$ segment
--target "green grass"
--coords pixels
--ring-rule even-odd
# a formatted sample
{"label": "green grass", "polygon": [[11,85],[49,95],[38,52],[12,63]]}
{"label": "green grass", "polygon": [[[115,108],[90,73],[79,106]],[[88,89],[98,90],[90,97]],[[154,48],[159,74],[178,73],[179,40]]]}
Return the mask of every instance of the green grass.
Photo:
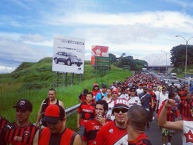
{"label": "green grass", "polygon": [[[33,105],[33,112],[31,113],[30,120],[31,122],[35,122],[38,110],[43,99],[45,99],[47,96],[48,89],[52,87],[53,83],[53,73],[51,70],[51,58],[45,58],[36,63],[25,63],[20,65],[15,71],[10,74],[1,74],[0,77],[1,80],[0,85],[0,89],[1,93],[0,98],[0,102],[2,107],[1,110],[1,115],[8,119],[12,123],[15,119],[15,109],[12,108],[13,104],[14,106],[18,100],[22,98],[25,98],[31,101]],[[57,88],[55,87],[57,94],[57,98],[63,101],[65,107],[68,108],[74,105],[78,104],[78,95],[82,92],[84,88],[88,88],[91,92],[92,87],[95,82],[101,86],[102,83],[104,83],[108,86],[116,80],[120,81],[124,81],[126,77],[131,76],[131,72],[126,70],[121,69],[111,65],[111,70],[105,75],[96,77],[96,74],[89,62],[85,62],[84,73],[82,77],[82,81],[80,83],[79,79],[75,79],[73,86],[69,84],[68,87],[61,85]],[[67,118],[67,126],[75,130],[76,128],[76,114],[75,114]]]}

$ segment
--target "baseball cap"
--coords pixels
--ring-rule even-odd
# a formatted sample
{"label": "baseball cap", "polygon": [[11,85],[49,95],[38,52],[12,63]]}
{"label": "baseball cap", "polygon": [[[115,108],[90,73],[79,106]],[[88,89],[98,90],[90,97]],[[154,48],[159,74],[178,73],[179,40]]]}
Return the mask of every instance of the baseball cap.
{"label": "baseball cap", "polygon": [[46,109],[44,115],[44,119],[43,117],[42,121],[51,123],[55,124],[53,123],[57,123],[58,120],[62,120],[65,116],[65,112],[64,108],[60,107],[62,106],[57,105],[53,104],[55,105],[49,105]]}
{"label": "baseball cap", "polygon": [[98,85],[99,84],[95,83],[94,82],[93,87],[98,86]]}
{"label": "baseball cap", "polygon": [[88,89],[84,89],[83,92],[83,94],[87,94],[88,93]]}
{"label": "baseball cap", "polygon": [[106,88],[106,85],[104,84],[102,84],[102,88]]}
{"label": "baseball cap", "polygon": [[17,108],[18,107],[23,109],[26,110],[32,111],[33,106],[32,105],[32,104],[29,100],[25,99],[21,99],[21,101],[20,99],[14,107],[13,105],[13,108]]}
{"label": "baseball cap", "polygon": [[113,88],[112,93],[115,92],[117,95],[118,93],[118,89],[117,88]]}
{"label": "baseball cap", "polygon": [[128,105],[128,101],[124,99],[116,99],[114,102],[114,106],[112,111],[112,113],[114,109],[118,108],[122,108],[129,109]]}

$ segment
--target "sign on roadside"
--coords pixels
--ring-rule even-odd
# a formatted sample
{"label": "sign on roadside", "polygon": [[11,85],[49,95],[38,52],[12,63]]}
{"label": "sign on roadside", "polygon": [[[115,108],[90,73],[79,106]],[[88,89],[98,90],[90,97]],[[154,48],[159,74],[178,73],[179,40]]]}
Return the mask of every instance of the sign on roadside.
{"label": "sign on roadside", "polygon": [[54,36],[53,51],[52,70],[53,71],[63,72],[70,73],[83,74],[84,70],[84,60],[85,44],[85,40],[83,39],[66,37],[64,36]]}

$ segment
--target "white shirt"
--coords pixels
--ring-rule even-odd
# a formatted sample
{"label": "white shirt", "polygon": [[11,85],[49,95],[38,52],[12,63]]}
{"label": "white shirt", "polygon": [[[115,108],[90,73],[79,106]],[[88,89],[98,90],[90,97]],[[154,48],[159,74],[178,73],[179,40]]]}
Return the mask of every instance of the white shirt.
{"label": "white shirt", "polygon": [[121,94],[118,98],[123,98],[121,99],[129,100],[129,96],[126,92],[125,94]]}
{"label": "white shirt", "polygon": [[141,102],[138,96],[133,96],[135,97],[130,97],[129,101],[128,102],[128,106],[130,107],[134,105],[140,105],[141,107]]}
{"label": "white shirt", "polygon": [[182,139],[183,145],[193,145],[193,121],[183,121],[183,130]]}
{"label": "white shirt", "polygon": [[155,93],[156,97],[157,101],[160,93],[159,91],[152,91]]}
{"label": "white shirt", "polygon": [[143,93],[143,87],[142,89],[138,88],[139,89],[136,89],[137,94],[139,97],[139,94]]}
{"label": "white shirt", "polygon": [[114,120],[115,118],[112,114],[112,110],[114,106],[114,101],[112,101],[108,103],[108,110],[106,116],[107,119]]}
{"label": "white shirt", "polygon": [[159,100],[159,104],[158,108],[159,110],[161,106],[163,101],[167,99],[169,99],[168,96],[168,94],[166,93],[164,94],[161,92],[158,97],[157,99]]}

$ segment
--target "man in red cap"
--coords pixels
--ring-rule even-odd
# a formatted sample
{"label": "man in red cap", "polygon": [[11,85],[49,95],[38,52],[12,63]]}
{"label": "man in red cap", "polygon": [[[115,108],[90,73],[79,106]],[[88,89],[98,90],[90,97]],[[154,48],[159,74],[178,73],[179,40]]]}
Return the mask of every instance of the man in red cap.
{"label": "man in red cap", "polygon": [[70,129],[69,129],[65,127],[65,123],[66,119],[65,112],[64,108],[58,105],[54,104],[55,105],[51,105],[46,108],[44,117],[42,121],[46,122],[48,127],[46,127],[38,131],[37,132],[34,139],[33,144],[34,145],[62,145],[60,144],[69,145],[81,145],[82,143],[80,136],[80,135]]}
{"label": "man in red cap", "polygon": [[129,109],[127,100],[122,99],[118,99],[114,101],[115,104],[113,108],[112,112],[115,117],[115,119],[114,121],[110,121],[103,126],[99,131],[97,134],[96,140],[96,144],[99,145],[113,145],[115,144],[128,145],[128,137],[126,129],[127,125],[126,123],[127,121],[127,115],[128,109]]}
{"label": "man in red cap", "polygon": [[13,123],[12,123],[5,125],[1,132],[0,137],[0,145],[5,145],[9,144],[16,145],[31,145],[33,141],[34,136],[37,130],[37,129],[33,124],[29,122],[29,117],[32,111],[32,106],[31,102],[25,99],[22,99],[17,102],[17,104],[12,108],[16,108],[16,121]]}

